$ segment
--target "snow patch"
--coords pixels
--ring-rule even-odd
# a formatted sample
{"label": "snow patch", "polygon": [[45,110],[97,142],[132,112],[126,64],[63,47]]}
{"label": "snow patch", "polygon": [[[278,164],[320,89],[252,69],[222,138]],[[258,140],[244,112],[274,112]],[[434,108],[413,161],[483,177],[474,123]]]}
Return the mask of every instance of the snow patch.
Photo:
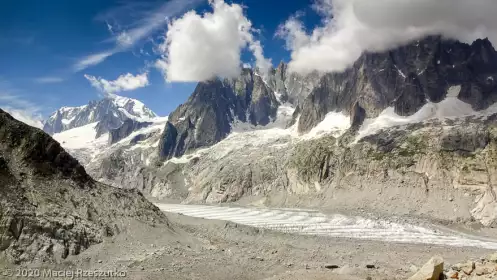
{"label": "snow patch", "polygon": [[429,102],[422,107],[419,111],[412,115],[406,117],[396,114],[393,107],[390,107],[384,110],[377,118],[371,119],[366,119],[359,130],[356,141],[366,136],[374,134],[378,132],[382,129],[414,123],[418,123],[432,119],[442,119],[465,117],[475,115],[479,115],[483,116],[489,114],[495,113],[497,110],[497,106],[492,106],[484,111],[478,112],[473,110],[470,104],[464,102],[458,99],[461,88],[461,86],[453,86],[448,89],[446,98],[438,103]]}
{"label": "snow patch", "polygon": [[83,163],[91,161],[96,156],[104,151],[107,146],[108,134],[101,135],[99,138],[96,138],[96,133],[95,126],[99,123],[97,122],[58,133],[53,135],[53,138],[60,143],[62,147]]}
{"label": "snow patch", "polygon": [[[282,128],[280,129],[286,128],[287,125],[292,119],[295,109],[292,105],[288,103],[284,103],[279,106],[277,110],[276,116],[274,119],[270,119],[270,123],[264,126],[260,125],[257,126],[252,124],[249,122],[245,122],[235,119],[231,125],[231,131],[237,133],[252,131],[257,130],[265,130],[277,128]],[[249,120],[249,115],[247,111],[246,119]],[[234,112],[231,113],[234,115]]]}
{"label": "snow patch", "polygon": [[277,114],[276,119],[272,122],[272,126],[274,127],[285,128],[290,121],[292,120],[294,112],[295,112],[295,107],[289,103],[284,103],[279,106],[277,110]]}
{"label": "snow patch", "polygon": [[339,137],[349,129],[351,125],[350,122],[350,117],[341,112],[329,112],[325,117],[323,121],[313,128],[312,128],[310,132],[302,136],[303,139],[313,139],[321,137],[329,134],[335,137]]}
{"label": "snow patch", "polygon": [[405,79],[407,77],[397,66],[396,64],[395,67],[399,74],[400,75]]}
{"label": "snow patch", "polygon": [[[125,138],[120,140],[119,142],[112,144],[115,145],[123,145],[128,144],[130,143],[132,139],[141,134],[147,134],[163,130],[168,119],[168,117],[159,117],[157,118],[151,119],[152,124],[148,126],[135,131]],[[156,142],[158,143],[145,143],[135,144],[132,148],[132,149],[153,147],[157,147],[160,140]]]}
{"label": "snow patch", "polygon": [[75,116],[70,119],[63,119],[61,120],[62,124],[67,125],[69,125],[75,120],[76,116]]}
{"label": "snow patch", "polygon": [[461,90],[461,86],[459,85],[457,86],[453,86],[448,89],[446,97],[458,97]]}

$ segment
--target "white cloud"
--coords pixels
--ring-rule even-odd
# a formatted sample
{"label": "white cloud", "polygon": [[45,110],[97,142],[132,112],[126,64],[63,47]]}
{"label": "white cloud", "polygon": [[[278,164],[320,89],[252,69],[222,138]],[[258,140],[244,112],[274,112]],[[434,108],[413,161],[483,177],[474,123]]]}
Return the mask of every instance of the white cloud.
{"label": "white cloud", "polygon": [[[115,42],[115,46],[109,50],[89,55],[77,61],[73,68],[76,71],[80,71],[92,66],[99,64],[112,55],[125,51],[134,46],[139,42],[145,39],[158,29],[166,25],[168,18],[179,14],[192,7],[195,6],[206,0],[170,0],[151,12],[146,12],[144,17],[139,22],[134,24],[129,30],[124,30],[118,33],[113,40]],[[114,27],[107,22],[106,23],[107,28],[112,34],[116,33]],[[121,6],[119,10],[135,10],[134,7],[130,9]]]}
{"label": "white cloud", "polygon": [[45,77],[36,78],[35,81],[37,83],[43,84],[54,83],[59,83],[64,81],[64,79],[60,77],[47,76]]}
{"label": "white cloud", "polygon": [[124,31],[118,35],[116,39],[119,45],[123,47],[127,47],[132,45],[134,43],[133,38]]}
{"label": "white cloud", "polygon": [[84,74],[84,76],[91,84],[94,87],[106,94],[112,94],[124,91],[131,91],[140,88],[145,87],[149,85],[148,74],[147,72],[141,74],[135,75],[129,73],[119,76],[115,81],[109,81],[102,78]]}
{"label": "white cloud", "polygon": [[112,51],[105,51],[107,52],[103,52],[95,54],[90,55],[80,60],[73,66],[76,71],[80,71],[92,66],[96,65],[102,62],[110,56],[114,54],[116,52]]}
{"label": "white cloud", "polygon": [[43,127],[43,123],[41,113],[40,113],[42,108],[26,100],[22,97],[18,95],[14,95],[0,91],[0,108],[13,116],[16,119],[34,127],[41,128]]}
{"label": "white cloud", "polygon": [[256,65],[264,72],[271,66],[271,62],[264,57],[261,45],[253,37],[254,30],[251,23],[244,14],[242,6],[235,4],[228,4],[221,0],[214,0],[210,1],[213,10],[212,13],[207,12],[202,15],[198,15],[195,11],[191,11],[170,23],[164,43],[159,48],[164,57],[156,62],[156,67],[164,71],[167,81],[195,82],[207,80],[217,76],[232,77],[239,75],[241,68],[241,51],[248,46],[256,59]]}
{"label": "white cloud", "polygon": [[299,18],[292,17],[279,27],[276,34],[279,37],[286,38],[286,48],[289,50],[298,49],[308,44],[310,40],[304,29],[303,24],[297,19]]}
{"label": "white cloud", "polygon": [[280,28],[277,35],[287,38],[287,45],[292,51],[290,69],[300,72],[321,71],[342,71],[351,66],[360,56],[364,51],[384,51],[429,35],[441,35],[447,38],[456,39],[466,42],[471,42],[477,38],[488,38],[497,47],[497,0],[401,0],[321,0],[314,6],[323,16],[323,24],[313,30],[310,34],[306,33],[301,23],[295,18],[291,18]]}
{"label": "white cloud", "polygon": [[1,109],[2,109],[8,113],[14,118],[24,123],[37,128],[42,129],[43,127],[43,121],[41,115],[37,114],[34,114],[33,112],[26,110],[21,109],[17,109],[10,107],[1,107]]}
{"label": "white cloud", "polygon": [[249,48],[253,53],[254,56],[256,60],[256,67],[261,71],[266,74],[268,70],[272,67],[272,63],[270,59],[265,58],[263,53],[263,49],[259,41],[257,41],[251,40],[249,47]]}

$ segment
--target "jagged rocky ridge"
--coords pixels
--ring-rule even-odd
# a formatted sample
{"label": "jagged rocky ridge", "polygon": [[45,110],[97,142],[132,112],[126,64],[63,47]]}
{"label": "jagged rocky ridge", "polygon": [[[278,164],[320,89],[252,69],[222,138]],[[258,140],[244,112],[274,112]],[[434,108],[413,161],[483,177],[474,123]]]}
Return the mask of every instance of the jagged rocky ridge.
{"label": "jagged rocky ridge", "polygon": [[[215,96],[233,97],[233,87],[223,81],[199,84],[198,90],[187,103],[176,110],[162,135],[155,134],[147,138],[148,143],[159,143],[159,153],[154,145],[135,147],[131,142],[117,148],[90,164],[89,169],[92,175],[113,185],[137,188],[149,195],[161,198],[170,197],[193,203],[242,202],[281,206],[321,207],[334,211],[354,212],[358,209],[389,215],[393,214],[422,217],[449,223],[476,223],[486,226],[496,226],[497,215],[493,163],[496,138],[494,112],[475,112],[490,107],[495,98],[496,52],[487,40],[479,40],[470,45],[430,37],[386,53],[364,54],[352,68],[341,74],[325,74],[309,95],[296,103],[295,123],[301,134],[311,129],[331,112],[336,111],[350,115],[351,128],[342,135],[310,139],[295,136],[290,130],[266,130],[234,134],[227,139],[229,125],[233,120],[230,110],[235,99],[212,100]],[[457,117],[432,120],[378,130],[365,136],[361,133],[365,120],[375,117],[389,107],[399,115],[412,115],[429,102],[435,105],[449,96],[458,102],[464,102],[475,111],[473,116],[467,116],[467,109]],[[273,87],[274,83],[269,78],[261,83],[274,91],[278,107],[284,100]],[[209,128],[207,141],[198,141],[205,126]],[[203,116],[213,116],[216,121],[219,113],[221,122],[202,120]],[[159,161],[184,154],[182,158],[163,162]],[[195,121],[183,123],[190,115]]]}
{"label": "jagged rocky ridge", "polygon": [[474,110],[481,110],[486,108],[497,101],[497,53],[488,39],[479,39],[470,45],[454,41],[443,40],[436,35],[384,53],[364,53],[351,68],[341,73],[325,74],[316,87],[304,102],[297,110],[299,114],[298,128],[300,132],[306,132],[323,120],[328,112],[336,111],[350,113],[364,110],[360,119],[377,117],[386,107],[394,107],[396,113],[402,116],[412,115],[428,102],[438,103],[445,98],[448,90],[451,86],[461,86],[459,99],[472,105]]}
{"label": "jagged rocky ridge", "polygon": [[251,69],[243,69],[241,76],[235,79],[216,79],[198,84],[195,90],[186,103],[179,106],[170,116],[159,145],[159,156],[164,159],[180,156],[191,150],[212,145],[223,139],[231,132],[233,123],[237,121],[251,124],[255,126],[266,126],[277,118],[277,110],[280,105],[286,102],[296,106],[312,91],[320,76],[316,73],[304,77],[288,71],[286,64],[282,63],[276,69],[272,69],[267,77],[263,77]]}
{"label": "jagged rocky ridge", "polygon": [[275,115],[276,108],[283,102],[288,102],[295,106],[294,122],[298,121],[298,131],[305,134],[325,118],[330,111],[342,112],[351,116],[351,123],[356,127],[362,124],[363,119],[376,117],[386,108],[393,107],[395,112],[402,116],[412,115],[428,102],[439,102],[444,99],[449,88],[453,86],[461,86],[459,99],[472,105],[475,110],[481,110],[486,108],[497,100],[497,53],[487,39],[480,39],[469,45],[455,41],[443,40],[437,36],[426,38],[388,52],[363,54],[352,67],[341,73],[331,73],[323,75],[314,74],[304,77],[288,71],[287,66],[283,63],[271,71],[268,77],[262,78],[246,68],[239,79],[221,81],[217,80],[199,84],[193,95],[171,115],[163,135],[159,153],[162,158],[168,159],[174,156],[180,156],[190,150],[215,144],[225,137],[231,130],[231,124],[236,119],[256,125],[266,125]]}
{"label": "jagged rocky ridge", "polygon": [[84,168],[47,134],[40,130],[17,121],[0,109],[0,250],[8,260],[14,263],[50,261],[59,261],[70,255],[76,255],[90,246],[102,242],[104,237],[118,234],[125,230],[130,221],[137,221],[151,225],[158,224],[167,225],[167,220],[160,210],[147,201],[138,190],[127,190],[117,189],[94,181],[86,172]]}

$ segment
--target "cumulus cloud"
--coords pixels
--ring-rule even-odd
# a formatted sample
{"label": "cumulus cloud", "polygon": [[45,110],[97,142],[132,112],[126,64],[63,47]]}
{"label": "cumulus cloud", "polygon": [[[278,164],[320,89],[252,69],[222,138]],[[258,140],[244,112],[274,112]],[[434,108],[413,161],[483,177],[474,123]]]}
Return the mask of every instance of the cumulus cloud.
{"label": "cumulus cloud", "polygon": [[164,43],[160,47],[163,58],[156,62],[156,67],[164,71],[167,81],[173,81],[190,82],[207,80],[217,76],[232,77],[239,75],[242,63],[240,59],[242,50],[247,47],[253,54],[256,60],[256,66],[260,68],[263,73],[271,66],[271,61],[264,57],[262,47],[259,41],[255,40],[253,34],[257,31],[252,28],[252,24],[244,14],[242,6],[235,4],[228,4],[221,0],[210,0],[213,11],[200,15],[192,10],[169,24]]}
{"label": "cumulus cloud", "polygon": [[342,71],[351,66],[360,56],[364,51],[384,51],[402,45],[429,35],[441,35],[447,38],[459,40],[465,42],[471,42],[478,38],[488,38],[497,47],[497,0],[402,0],[320,0],[313,6],[323,17],[323,24],[310,32],[306,32],[298,18],[293,17],[279,27],[277,35],[286,38],[287,46],[292,51],[291,55],[290,70],[306,73],[315,70],[327,72]]}
{"label": "cumulus cloud", "polygon": [[24,123],[37,128],[42,129],[43,127],[43,123],[41,115],[33,113],[33,112],[26,110],[16,108],[8,107],[4,107],[0,109],[4,110],[8,113],[14,118]]}
{"label": "cumulus cloud", "polygon": [[21,96],[13,94],[8,93],[0,90],[0,108],[10,114],[16,119],[25,123],[33,127],[42,128],[43,126],[41,111],[42,108],[28,101]]}
{"label": "cumulus cloud", "polygon": [[92,86],[96,88],[100,91],[106,94],[114,94],[120,92],[127,91],[131,91],[140,88],[145,87],[149,85],[148,74],[147,72],[143,73],[144,74],[133,75],[129,73],[119,76],[116,80],[110,81],[102,78],[84,74],[85,78],[90,82]]}
{"label": "cumulus cloud", "polygon": [[279,27],[276,34],[279,37],[286,38],[286,48],[289,50],[298,49],[308,44],[310,40],[304,29],[304,27],[297,17],[292,17]]}

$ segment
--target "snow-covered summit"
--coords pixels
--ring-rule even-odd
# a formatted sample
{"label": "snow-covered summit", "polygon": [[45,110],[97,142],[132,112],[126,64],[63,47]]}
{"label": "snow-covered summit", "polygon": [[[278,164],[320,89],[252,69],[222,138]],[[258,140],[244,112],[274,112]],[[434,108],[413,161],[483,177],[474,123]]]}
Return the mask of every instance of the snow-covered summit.
{"label": "snow-covered summit", "polygon": [[138,121],[145,121],[151,118],[157,117],[157,115],[150,109],[144,105],[141,101],[134,99],[117,95],[113,95],[109,97],[118,108],[125,113],[129,114],[128,118],[134,119]]}
{"label": "snow-covered summit", "polygon": [[63,107],[54,112],[45,123],[43,130],[51,134],[59,133],[70,129],[87,125],[96,122],[100,122],[99,130],[106,130],[120,126],[124,120],[129,119],[140,121],[146,121],[157,116],[153,111],[148,108],[141,102],[135,99],[125,97],[116,95],[110,95],[105,98],[97,101],[91,101],[87,105],[76,107]]}

